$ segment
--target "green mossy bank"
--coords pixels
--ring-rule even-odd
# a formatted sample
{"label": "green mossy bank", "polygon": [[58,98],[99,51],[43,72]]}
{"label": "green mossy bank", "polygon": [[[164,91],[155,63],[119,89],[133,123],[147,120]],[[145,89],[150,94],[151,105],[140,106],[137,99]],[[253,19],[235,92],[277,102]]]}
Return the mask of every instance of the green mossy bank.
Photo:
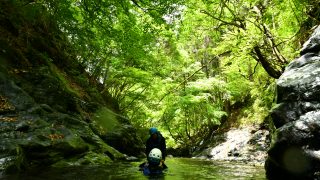
{"label": "green mossy bank", "polygon": [[[137,136],[133,128],[126,119],[117,114],[117,103],[106,93],[101,93],[100,84],[96,80],[92,79],[82,66],[78,63],[76,53],[72,49],[67,39],[47,12],[45,8],[35,3],[25,3],[14,1],[0,1],[0,8],[0,171],[11,172],[41,166],[63,166],[89,164],[103,164],[126,158],[124,154],[137,155],[142,151],[143,143]],[[131,149],[119,148],[124,141]],[[112,144],[115,148],[107,144]]]}

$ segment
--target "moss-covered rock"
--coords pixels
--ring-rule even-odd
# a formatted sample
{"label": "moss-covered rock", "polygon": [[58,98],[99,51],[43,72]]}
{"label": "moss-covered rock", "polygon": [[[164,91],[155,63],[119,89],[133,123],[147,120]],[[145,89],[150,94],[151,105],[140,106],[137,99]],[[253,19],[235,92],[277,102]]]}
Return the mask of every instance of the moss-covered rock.
{"label": "moss-covered rock", "polygon": [[94,114],[93,118],[92,129],[103,139],[110,145],[115,148],[122,153],[133,156],[143,156],[144,148],[144,144],[138,136],[134,127],[130,124],[128,120],[122,117],[106,108],[101,108]]}
{"label": "moss-covered rock", "polygon": [[[13,172],[39,166],[57,166],[91,164],[102,164],[109,163],[115,160],[125,159],[124,155],[106,143],[107,132],[114,132],[125,125],[128,126],[128,122],[124,122],[115,112],[118,106],[114,100],[106,93],[100,94],[98,88],[99,83],[90,77],[83,67],[75,60],[76,54],[69,49],[67,38],[63,36],[57,25],[43,7],[37,3],[20,3],[24,1],[0,1],[0,28],[0,171]],[[132,128],[127,137],[137,138]],[[26,15],[32,11],[32,16]],[[122,144],[123,137],[118,143]],[[29,34],[23,33],[27,30]]]}
{"label": "moss-covered rock", "polygon": [[73,166],[90,165],[94,165],[109,164],[113,162],[113,160],[107,155],[99,153],[92,152],[90,151],[78,157],[74,157],[69,159],[64,159],[59,161],[52,165],[54,167],[60,167]]}

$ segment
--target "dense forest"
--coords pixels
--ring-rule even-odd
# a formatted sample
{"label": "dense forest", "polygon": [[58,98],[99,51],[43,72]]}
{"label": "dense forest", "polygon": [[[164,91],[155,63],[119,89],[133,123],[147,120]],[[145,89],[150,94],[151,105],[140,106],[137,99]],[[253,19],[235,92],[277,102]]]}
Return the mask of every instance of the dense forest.
{"label": "dense forest", "polygon": [[[48,28],[55,24],[62,33],[50,34],[66,40],[70,43],[70,47],[61,47],[71,54],[78,55],[73,59],[82,65],[94,80],[100,81],[101,93],[108,92],[116,102],[117,112],[128,118],[135,128],[143,130],[152,126],[157,126],[168,139],[169,146],[185,145],[191,147],[198,144],[217,130],[225,127],[238,126],[250,124],[260,124],[268,120],[267,116],[274,102],[275,86],[275,79],[279,78],[287,64],[297,56],[302,45],[306,40],[314,26],[319,23],[319,2],[315,0],[219,0],[212,1],[184,0],[96,0],[92,1],[86,0],[31,0],[27,1],[7,0],[15,9],[21,9],[20,13],[28,19],[38,19]],[[25,28],[22,33],[27,37],[32,35]],[[43,15],[35,17],[40,11]],[[37,26],[37,20],[33,26]]]}

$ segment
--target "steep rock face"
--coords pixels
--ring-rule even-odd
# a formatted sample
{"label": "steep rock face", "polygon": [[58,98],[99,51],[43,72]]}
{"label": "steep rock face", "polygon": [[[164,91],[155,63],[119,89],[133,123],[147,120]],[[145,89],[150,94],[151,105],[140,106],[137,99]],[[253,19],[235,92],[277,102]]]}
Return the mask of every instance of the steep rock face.
{"label": "steep rock face", "polygon": [[277,82],[277,100],[278,106],[272,111],[271,116],[275,126],[277,128],[275,137],[272,145],[268,152],[268,158],[265,164],[268,179],[314,179],[320,177],[320,25],[312,35],[310,39],[305,43],[300,53],[301,57],[291,62]]}
{"label": "steep rock face", "polygon": [[[96,121],[95,117],[101,109],[108,109],[112,114],[112,120],[118,124],[107,131],[110,132],[118,132],[118,128],[131,126],[128,122],[124,122],[119,116],[115,116],[117,107],[108,94],[100,94],[97,81],[91,79],[82,66],[75,60],[76,54],[67,43],[67,39],[59,29],[54,20],[40,3],[32,3],[21,1],[0,1],[0,132],[0,171],[13,172],[39,166],[56,166],[109,163],[116,159],[121,159],[125,156],[114,148],[108,145],[105,140],[106,133],[101,129],[102,124],[109,124],[110,115],[108,114]],[[118,144],[126,140],[122,137],[128,136],[135,140],[125,144],[138,155],[143,145],[133,129],[130,131],[126,131],[119,135]]]}

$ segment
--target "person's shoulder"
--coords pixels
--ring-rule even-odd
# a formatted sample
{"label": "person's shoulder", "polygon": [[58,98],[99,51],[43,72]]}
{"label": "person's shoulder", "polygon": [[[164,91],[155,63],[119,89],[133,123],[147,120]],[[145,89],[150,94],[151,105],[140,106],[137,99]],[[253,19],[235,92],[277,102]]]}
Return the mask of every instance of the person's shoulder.
{"label": "person's shoulder", "polygon": [[159,131],[159,135],[161,139],[165,139],[161,133]]}
{"label": "person's shoulder", "polygon": [[147,142],[151,141],[153,139],[150,137],[148,137]]}

